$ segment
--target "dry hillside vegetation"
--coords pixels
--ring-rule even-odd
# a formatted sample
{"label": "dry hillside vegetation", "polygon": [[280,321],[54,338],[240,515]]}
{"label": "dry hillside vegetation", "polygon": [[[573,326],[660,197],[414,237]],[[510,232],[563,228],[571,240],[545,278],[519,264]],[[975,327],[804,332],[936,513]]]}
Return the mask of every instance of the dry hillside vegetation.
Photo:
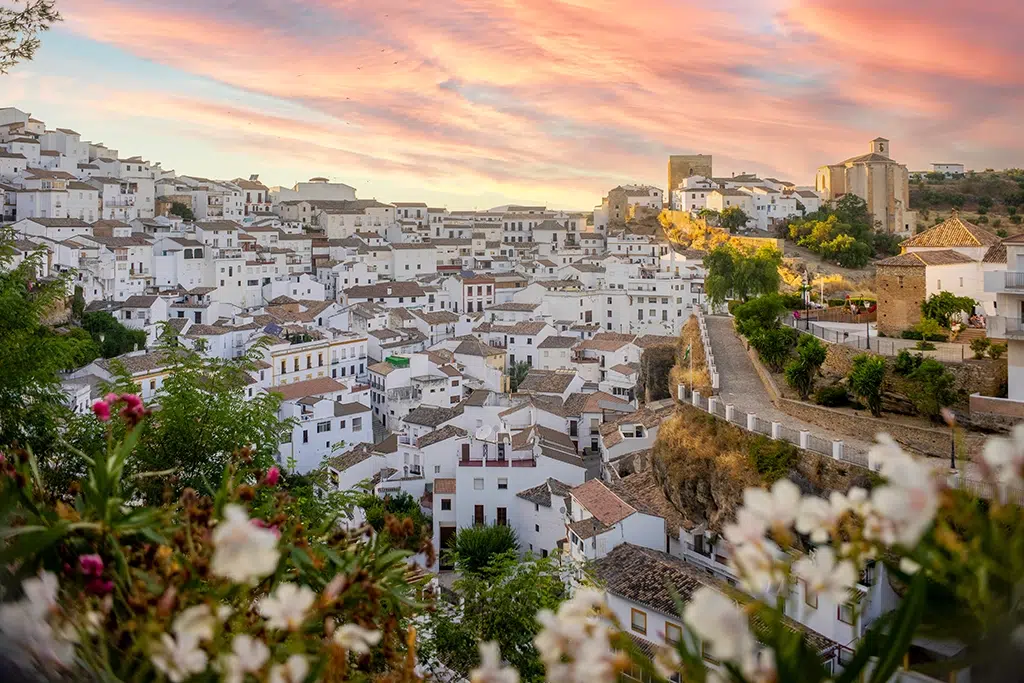
{"label": "dry hillside vegetation", "polygon": [[[711,380],[706,361],[706,356],[700,337],[699,327],[696,317],[691,316],[682,329],[676,355],[676,364],[669,373],[669,385],[671,395],[676,396],[676,387],[680,384],[684,384],[706,396],[711,394]],[[693,371],[691,376],[689,359],[684,361],[684,356],[689,345],[691,349]]]}
{"label": "dry hillside vegetation", "polygon": [[716,531],[733,518],[735,509],[742,503],[743,490],[749,486],[767,485],[782,477],[792,480],[806,493],[824,495],[833,490],[845,491],[855,485],[870,488],[874,480],[870,472],[810,452],[802,451],[787,443],[752,434],[690,406],[678,406],[676,414],[662,423],[653,450],[652,467],[656,477],[669,500],[690,522],[706,524],[709,529]]}

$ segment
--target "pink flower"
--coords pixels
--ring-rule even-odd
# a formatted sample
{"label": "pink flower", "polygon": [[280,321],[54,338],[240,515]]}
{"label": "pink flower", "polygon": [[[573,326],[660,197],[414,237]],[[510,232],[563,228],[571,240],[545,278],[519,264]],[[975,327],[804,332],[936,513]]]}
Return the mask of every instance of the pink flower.
{"label": "pink flower", "polygon": [[111,392],[106,395],[103,400],[110,405],[114,404],[118,401],[119,397],[116,393]]}
{"label": "pink flower", "polygon": [[254,518],[249,521],[255,526],[261,528],[267,529],[274,533],[277,538],[280,538],[280,532],[276,525],[270,525],[265,521],[258,518]]}
{"label": "pink flower", "polygon": [[132,394],[121,394],[120,399],[125,402],[127,408],[134,412],[141,412],[143,409],[143,401],[138,395]]}
{"label": "pink flower", "polygon": [[113,581],[102,579],[98,577],[93,577],[86,583],[85,588],[87,592],[102,596],[111,593],[113,590]]}
{"label": "pink flower", "polygon": [[97,577],[101,575],[104,567],[104,563],[100,555],[96,554],[90,554],[88,555],[83,555],[79,557],[79,567],[84,575]]}
{"label": "pink flower", "polygon": [[98,400],[92,405],[92,409],[96,417],[101,421],[105,422],[109,420],[111,416],[110,405],[109,403],[103,400]]}
{"label": "pink flower", "polygon": [[276,466],[272,466],[267,472],[265,476],[264,483],[270,486],[276,486],[279,481],[280,477],[280,469]]}

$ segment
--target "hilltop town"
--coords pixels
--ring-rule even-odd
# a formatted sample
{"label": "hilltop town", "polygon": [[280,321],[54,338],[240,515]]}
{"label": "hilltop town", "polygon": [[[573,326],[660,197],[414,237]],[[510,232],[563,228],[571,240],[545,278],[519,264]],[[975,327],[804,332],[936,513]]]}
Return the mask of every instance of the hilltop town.
{"label": "hilltop town", "polygon": [[[380,500],[409,499],[428,524],[431,548],[414,559],[441,590],[450,587],[454,568],[444,552],[464,528],[512,527],[522,552],[586,569],[607,589],[609,606],[639,646],[649,652],[683,637],[676,602],[707,586],[728,594],[739,578],[723,531],[741,504],[744,488],[787,477],[823,497],[875,482],[883,462],[872,445],[883,430],[956,487],[979,486],[980,433],[1007,432],[1024,414],[1024,277],[1016,270],[1024,256],[1024,234],[1017,235],[1017,195],[1002,193],[1001,229],[971,220],[957,199],[932,223],[910,200],[925,187],[971,177],[961,164],[937,164],[929,171],[910,171],[891,156],[889,139],[875,138],[865,153],[821,167],[807,183],[749,174],[715,175],[712,154],[670,156],[665,188],[625,183],[609,190],[597,206],[579,212],[516,204],[474,212],[388,198],[357,198],[358,188],[317,176],[288,188],[266,186],[257,175],[219,180],[163,168],[134,149],[131,156],[9,106],[0,110],[0,224],[5,225],[10,270],[31,261],[38,281],[63,281],[67,300],[49,315],[49,325],[62,334],[103,324],[93,341],[129,340],[61,372],[59,379],[69,413],[89,416],[110,383],[129,381],[146,404],[159,405],[177,365],[167,341],[221,362],[256,357],[235,389],[248,402],[272,395],[285,432],[272,455],[284,473],[311,477],[320,495],[363,489]],[[841,601],[797,583],[783,601],[829,671],[846,664],[868,625],[898,607],[902,593],[880,562],[871,561],[855,580],[855,596]],[[933,659],[952,658],[950,648],[921,643]],[[874,363],[881,375],[871,388],[860,369]],[[366,506],[353,510],[349,525],[367,522]],[[975,212],[992,201],[970,201]]]}

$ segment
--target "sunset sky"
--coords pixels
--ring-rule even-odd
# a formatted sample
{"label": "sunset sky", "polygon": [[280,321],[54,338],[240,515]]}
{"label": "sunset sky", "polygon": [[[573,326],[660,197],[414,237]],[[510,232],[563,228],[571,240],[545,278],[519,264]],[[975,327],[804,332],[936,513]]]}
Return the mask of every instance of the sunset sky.
{"label": "sunset sky", "polygon": [[46,35],[37,59],[0,78],[0,103],[28,110],[51,126],[71,127],[128,155],[138,154],[183,173],[228,179],[257,172],[267,185],[288,185],[320,174],[353,185],[360,197],[482,209],[512,201],[590,210],[610,187],[627,182],[648,182],[664,188],[668,153],[713,153],[716,176],[747,170],[812,185],[815,167],[867,151],[870,138],[889,137],[894,157],[916,171],[933,162],[963,162],[970,168],[1024,166],[1024,2],[1014,0],[537,0],[58,0],[66,21]]}

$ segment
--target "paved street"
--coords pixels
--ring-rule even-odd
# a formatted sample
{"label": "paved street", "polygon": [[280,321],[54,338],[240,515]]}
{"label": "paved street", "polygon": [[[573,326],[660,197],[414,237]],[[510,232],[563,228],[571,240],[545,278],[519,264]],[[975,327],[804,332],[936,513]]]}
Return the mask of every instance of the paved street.
{"label": "paved street", "polygon": [[720,377],[720,396],[725,403],[731,403],[737,409],[747,413],[753,412],[764,419],[779,422],[792,429],[807,430],[825,438],[842,440],[852,447],[865,452],[871,447],[871,442],[838,432],[829,433],[821,427],[796,419],[777,409],[771,401],[770,397],[746,352],[744,345],[734,331],[731,318],[724,316],[708,316],[706,320],[715,360]]}

